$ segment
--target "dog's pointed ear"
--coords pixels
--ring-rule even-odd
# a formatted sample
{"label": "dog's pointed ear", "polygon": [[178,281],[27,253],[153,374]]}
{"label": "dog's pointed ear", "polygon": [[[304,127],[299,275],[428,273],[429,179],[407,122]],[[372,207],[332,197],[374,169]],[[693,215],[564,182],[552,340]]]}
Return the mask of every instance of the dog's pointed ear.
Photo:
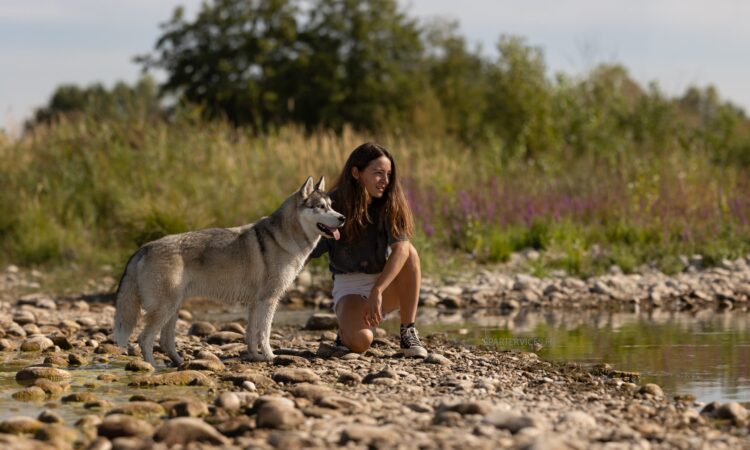
{"label": "dog's pointed ear", "polygon": [[315,187],[316,190],[323,192],[325,191],[325,180],[324,176],[321,176],[320,180],[318,182]]}
{"label": "dog's pointed ear", "polygon": [[313,184],[313,179],[310,175],[305,182],[300,188],[299,191],[303,199],[304,199],[308,198],[311,193],[312,193],[314,189]]}

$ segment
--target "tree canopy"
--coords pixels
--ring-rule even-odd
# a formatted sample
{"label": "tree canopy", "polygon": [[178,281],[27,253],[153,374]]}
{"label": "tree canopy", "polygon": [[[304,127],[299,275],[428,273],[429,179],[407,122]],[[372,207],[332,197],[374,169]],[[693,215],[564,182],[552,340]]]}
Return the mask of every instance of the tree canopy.
{"label": "tree canopy", "polygon": [[109,92],[100,85],[88,87],[62,86],[53,94],[48,106],[39,110],[33,123],[49,123],[56,115],[80,112],[96,116],[151,115],[159,112],[159,95],[176,100],[177,108],[187,105],[209,119],[222,119],[263,133],[288,125],[339,131],[347,125],[359,130],[456,137],[470,146],[480,141],[491,143],[502,156],[532,158],[545,153],[566,152],[608,154],[623,148],[622,142],[634,142],[644,151],[658,151],[666,145],[678,145],[690,150],[707,150],[715,154],[717,161],[750,161],[750,124],[743,110],[720,98],[714,87],[688,89],[682,98],[670,99],[654,84],[642,88],[620,64],[603,64],[580,76],[549,73],[542,49],[531,45],[523,37],[500,34],[492,57],[477,47],[471,48],[455,22],[441,19],[423,21],[411,16],[394,0],[206,0],[195,17],[189,18],[179,6],[165,24],[152,52],[135,58],[145,71],[162,70],[166,76],[158,91],[152,79],[146,78],[132,88],[120,83]]}

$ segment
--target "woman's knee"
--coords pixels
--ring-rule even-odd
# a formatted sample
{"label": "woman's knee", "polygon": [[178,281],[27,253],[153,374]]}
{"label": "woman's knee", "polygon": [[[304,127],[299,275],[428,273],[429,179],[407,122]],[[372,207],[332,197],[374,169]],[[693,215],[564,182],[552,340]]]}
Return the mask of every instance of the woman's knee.
{"label": "woman's knee", "polygon": [[366,328],[364,329],[356,330],[351,333],[342,335],[343,342],[348,348],[354,352],[361,353],[367,350],[370,346],[374,338],[372,331]]}
{"label": "woman's knee", "polygon": [[409,256],[406,263],[410,269],[418,274],[421,273],[421,265],[419,255],[414,245],[410,243],[409,246]]}

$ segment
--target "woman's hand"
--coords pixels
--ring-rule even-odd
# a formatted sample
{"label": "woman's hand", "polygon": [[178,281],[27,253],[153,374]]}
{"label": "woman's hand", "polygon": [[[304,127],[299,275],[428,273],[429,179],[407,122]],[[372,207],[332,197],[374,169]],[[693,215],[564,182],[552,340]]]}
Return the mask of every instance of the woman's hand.
{"label": "woman's hand", "polygon": [[367,304],[364,315],[364,321],[367,326],[373,327],[378,325],[382,319],[381,313],[382,309],[382,292],[374,287],[367,300]]}

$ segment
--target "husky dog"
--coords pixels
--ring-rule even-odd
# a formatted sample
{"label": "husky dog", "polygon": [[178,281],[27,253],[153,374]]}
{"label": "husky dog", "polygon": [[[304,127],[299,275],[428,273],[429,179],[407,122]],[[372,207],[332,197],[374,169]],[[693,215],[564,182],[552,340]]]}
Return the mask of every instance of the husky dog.
{"label": "husky dog", "polygon": [[152,352],[156,334],[160,332],[160,346],[176,366],[183,363],[175,348],[175,326],[183,299],[199,296],[230,302],[238,302],[247,306],[247,326],[245,339],[251,358],[255,360],[271,360],[274,356],[269,340],[272,321],[278,301],[296,277],[321,237],[340,239],[339,228],[346,218],[331,208],[331,199],[324,193],[325,183],[323,176],[315,186],[310,176],[299,190],[286,199],[278,210],[254,223],[232,228],[214,228],[169,235],[146,244],[133,254],[127,264],[118,288],[114,324],[114,335],[118,346],[125,347],[139,318],[141,306],[145,311],[145,323],[138,340],[144,359],[151,364],[155,363]]}

